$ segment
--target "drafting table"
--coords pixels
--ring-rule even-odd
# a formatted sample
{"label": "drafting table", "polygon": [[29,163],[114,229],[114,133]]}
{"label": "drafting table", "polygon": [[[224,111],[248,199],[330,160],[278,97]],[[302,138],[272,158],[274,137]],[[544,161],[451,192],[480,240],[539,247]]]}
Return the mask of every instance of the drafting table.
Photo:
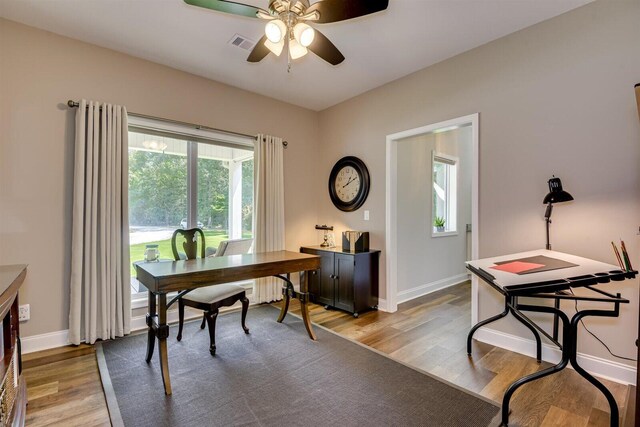
{"label": "drafting table", "polygon": [[[606,387],[577,363],[577,330],[581,319],[587,316],[618,317],[620,304],[630,302],[618,293],[614,295],[592,286],[635,278],[637,271],[623,271],[617,266],[559,252],[547,250],[537,250],[471,261],[465,263],[471,272],[505,297],[505,308],[503,312],[478,323],[470,330],[467,341],[467,352],[471,355],[472,337],[476,330],[511,313],[515,318],[531,330],[536,340],[536,359],[541,362],[541,344],[540,333],[556,344],[562,351],[562,359],[558,364],[519,379],[508,387],[503,398],[502,409],[502,425],[508,425],[509,406],[510,398],[519,387],[527,383],[561,371],[570,363],[578,373],[600,390],[608,401],[611,411],[611,427],[619,426],[619,414],[617,405],[612,395]],[[560,300],[586,301],[612,304],[613,308],[606,310],[578,310],[571,319],[560,308]],[[525,315],[523,311],[553,314],[554,318],[553,335],[549,334]],[[570,289],[578,287],[589,290],[592,296],[575,296]],[[541,302],[523,304],[518,301],[519,297],[532,298]],[[562,321],[562,343],[558,342],[558,318]],[[554,300],[554,306],[545,305],[543,300]],[[516,273],[508,271],[511,267],[513,270],[526,269]]]}

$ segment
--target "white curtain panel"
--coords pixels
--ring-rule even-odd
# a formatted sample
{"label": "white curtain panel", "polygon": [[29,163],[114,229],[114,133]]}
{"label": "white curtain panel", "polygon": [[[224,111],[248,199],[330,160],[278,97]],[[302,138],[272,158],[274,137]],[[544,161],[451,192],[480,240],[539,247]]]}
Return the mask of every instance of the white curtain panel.
{"label": "white curtain panel", "polygon": [[127,113],[125,107],[82,100],[76,112],[75,153],[70,291],[69,342],[79,345],[82,341],[93,344],[97,339],[110,339],[130,333],[131,312],[128,208],[128,132]]}
{"label": "white curtain panel", "polygon": [[[262,252],[283,250],[285,246],[284,211],[284,178],[283,155],[283,142],[282,138],[258,134],[254,152],[254,197],[255,209],[254,216],[255,252]],[[258,303],[270,302],[282,299],[282,281],[274,278],[263,278],[255,281],[254,290],[254,300]]]}

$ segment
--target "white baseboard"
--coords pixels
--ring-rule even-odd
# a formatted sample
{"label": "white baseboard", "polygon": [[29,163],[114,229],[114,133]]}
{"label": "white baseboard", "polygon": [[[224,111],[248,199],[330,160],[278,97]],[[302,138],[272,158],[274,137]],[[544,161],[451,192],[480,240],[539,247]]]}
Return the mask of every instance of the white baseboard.
{"label": "white baseboard", "polygon": [[[636,370],[634,367],[621,363],[578,352],[577,359],[579,364],[593,375],[623,384],[630,384],[635,385],[636,381]],[[535,358],[536,346],[534,339],[528,339],[487,328],[481,328],[474,334],[474,338],[482,342]],[[561,351],[556,347],[543,343],[542,350],[542,359],[547,362],[554,363],[558,363],[561,359]]]}
{"label": "white baseboard", "polygon": [[[68,338],[68,330],[65,330],[25,337],[21,337],[21,344],[22,354],[26,354],[39,351],[70,345]],[[146,321],[146,315],[136,316],[131,318],[131,331],[133,332],[147,328]],[[185,320],[190,320],[202,317],[202,312],[193,311],[187,308],[185,312]],[[178,314],[177,310],[171,310],[167,312],[167,319],[168,323],[174,323],[178,321]],[[223,312],[229,310],[229,308],[224,308],[219,311]]]}
{"label": "white baseboard", "polygon": [[387,300],[385,299],[378,299],[378,310],[381,311],[388,312]]}
{"label": "white baseboard", "polygon": [[398,304],[420,297],[445,288],[456,285],[465,281],[469,280],[469,274],[465,273],[421,285],[411,289],[398,292],[397,297],[397,302]]}
{"label": "white baseboard", "polygon": [[70,344],[68,338],[68,330],[63,330],[54,332],[20,338],[22,354],[25,354],[48,349],[65,346]]}

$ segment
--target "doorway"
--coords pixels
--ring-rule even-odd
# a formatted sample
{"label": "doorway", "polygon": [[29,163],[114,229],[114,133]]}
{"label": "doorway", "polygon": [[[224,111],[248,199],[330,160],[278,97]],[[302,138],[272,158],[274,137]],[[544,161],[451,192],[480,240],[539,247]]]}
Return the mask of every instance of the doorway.
{"label": "doorway", "polygon": [[[478,214],[479,114],[473,114],[401,132],[387,136],[386,149],[386,248],[387,256],[386,299],[387,311],[395,312],[399,303],[469,280],[463,261],[478,258]],[[471,278],[471,324],[477,323],[477,310],[478,288],[477,279]]]}

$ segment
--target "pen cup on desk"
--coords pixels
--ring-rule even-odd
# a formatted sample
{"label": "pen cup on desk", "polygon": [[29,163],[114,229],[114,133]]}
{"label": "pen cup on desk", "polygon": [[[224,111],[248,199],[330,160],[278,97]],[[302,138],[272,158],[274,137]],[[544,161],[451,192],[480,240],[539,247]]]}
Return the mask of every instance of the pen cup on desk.
{"label": "pen cup on desk", "polygon": [[157,244],[149,244],[145,246],[144,256],[144,260],[147,262],[153,262],[158,261],[160,256],[159,245]]}

